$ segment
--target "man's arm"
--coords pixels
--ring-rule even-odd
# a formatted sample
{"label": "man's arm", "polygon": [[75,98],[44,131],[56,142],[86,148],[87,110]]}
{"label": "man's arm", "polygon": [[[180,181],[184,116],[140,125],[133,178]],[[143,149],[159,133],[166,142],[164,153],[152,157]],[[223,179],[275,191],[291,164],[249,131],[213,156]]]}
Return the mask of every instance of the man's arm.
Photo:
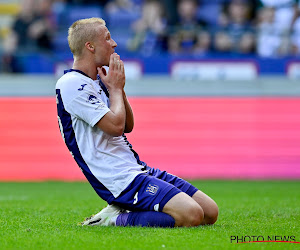
{"label": "man's arm", "polygon": [[123,61],[119,60],[119,56],[115,53],[110,56],[110,63],[109,65],[110,69],[107,75],[102,69],[103,68],[98,68],[98,73],[100,77],[107,87],[109,91],[110,95],[110,111],[104,115],[96,125],[103,131],[108,134],[114,136],[118,136],[122,135],[125,129],[126,113],[125,104],[124,106],[125,101],[123,95],[123,90],[125,83],[125,79],[124,66]]}
{"label": "man's arm", "polygon": [[126,96],[124,89],[123,90],[123,97],[124,103],[126,114],[125,128],[124,131],[125,133],[129,133],[133,130],[134,124],[134,118],[131,106]]}
{"label": "man's arm", "polygon": [[123,134],[125,127],[125,119],[126,113],[123,99],[122,90],[118,89],[110,89],[110,111],[103,116],[97,124],[98,127],[103,131],[108,134],[112,136],[119,136]]}

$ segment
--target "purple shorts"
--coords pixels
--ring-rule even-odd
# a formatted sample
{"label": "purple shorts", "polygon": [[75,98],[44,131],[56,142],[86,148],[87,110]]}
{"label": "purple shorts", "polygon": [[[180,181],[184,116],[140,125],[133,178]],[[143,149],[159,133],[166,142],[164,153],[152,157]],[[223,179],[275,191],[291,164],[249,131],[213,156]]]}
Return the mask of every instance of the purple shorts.
{"label": "purple shorts", "polygon": [[109,204],[115,204],[125,209],[133,211],[157,211],[161,212],[166,203],[173,197],[180,192],[184,192],[192,197],[193,195],[198,189],[196,188],[186,181],[176,176],[169,174],[165,171],[162,171],[158,169],[151,168],[147,166],[145,169],[149,171],[147,173],[139,174],[129,186],[116,198],[107,200]]}

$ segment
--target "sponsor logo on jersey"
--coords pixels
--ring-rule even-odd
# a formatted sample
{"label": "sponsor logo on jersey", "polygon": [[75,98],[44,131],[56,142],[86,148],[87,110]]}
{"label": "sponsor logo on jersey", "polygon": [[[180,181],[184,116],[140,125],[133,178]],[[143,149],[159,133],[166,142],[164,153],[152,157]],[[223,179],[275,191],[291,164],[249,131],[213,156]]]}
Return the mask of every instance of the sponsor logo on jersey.
{"label": "sponsor logo on jersey", "polygon": [[159,188],[157,185],[152,184],[148,184],[147,188],[146,189],[146,193],[148,193],[152,195],[155,195],[157,192]]}
{"label": "sponsor logo on jersey", "polygon": [[100,102],[100,101],[97,97],[93,95],[89,95],[87,103],[88,102],[90,102],[92,104],[99,104]]}
{"label": "sponsor logo on jersey", "polygon": [[87,84],[82,84],[80,88],[78,88],[78,91],[82,91]]}

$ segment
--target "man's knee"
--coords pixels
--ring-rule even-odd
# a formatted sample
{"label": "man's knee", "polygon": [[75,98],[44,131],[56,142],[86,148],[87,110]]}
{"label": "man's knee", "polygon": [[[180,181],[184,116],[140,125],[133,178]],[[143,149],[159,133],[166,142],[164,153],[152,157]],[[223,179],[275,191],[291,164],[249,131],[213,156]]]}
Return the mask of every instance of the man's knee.
{"label": "man's knee", "polygon": [[179,218],[175,219],[175,225],[185,227],[193,227],[201,225],[204,219],[204,214],[203,210],[200,205],[196,204],[192,204],[194,205],[190,205],[177,217]]}
{"label": "man's knee", "polygon": [[216,202],[204,193],[202,191],[198,190],[193,196],[192,198],[200,205],[204,212],[204,219],[202,223],[202,225],[209,225],[214,224],[217,220],[219,211]]}
{"label": "man's knee", "polygon": [[164,212],[172,216],[175,220],[175,226],[184,227],[199,226],[203,222],[204,216],[204,212],[200,205],[194,200],[186,194],[182,192],[173,197],[173,198],[169,200],[163,209],[163,213]]}
{"label": "man's knee", "polygon": [[219,210],[217,205],[214,201],[209,205],[209,209],[206,210],[204,215],[204,219],[202,224],[210,225],[214,224],[217,220],[218,218]]}

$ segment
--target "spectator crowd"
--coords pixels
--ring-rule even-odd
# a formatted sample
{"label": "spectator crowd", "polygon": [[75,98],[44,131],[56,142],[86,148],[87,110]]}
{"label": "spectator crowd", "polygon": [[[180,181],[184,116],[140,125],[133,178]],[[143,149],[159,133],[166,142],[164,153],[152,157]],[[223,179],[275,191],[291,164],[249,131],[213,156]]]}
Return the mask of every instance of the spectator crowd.
{"label": "spectator crowd", "polygon": [[9,32],[3,40],[2,64],[6,66],[5,71],[10,71],[13,64],[15,54],[30,51],[38,51],[48,53],[58,53],[68,50],[66,29],[77,19],[95,16],[101,17],[105,20],[112,35],[118,44],[118,53],[140,53],[146,56],[150,56],[156,53],[167,53],[173,55],[194,55],[198,56],[226,54],[255,55],[262,57],[300,56],[300,2],[296,0],[22,0],[20,7],[20,11],[13,21]]}

